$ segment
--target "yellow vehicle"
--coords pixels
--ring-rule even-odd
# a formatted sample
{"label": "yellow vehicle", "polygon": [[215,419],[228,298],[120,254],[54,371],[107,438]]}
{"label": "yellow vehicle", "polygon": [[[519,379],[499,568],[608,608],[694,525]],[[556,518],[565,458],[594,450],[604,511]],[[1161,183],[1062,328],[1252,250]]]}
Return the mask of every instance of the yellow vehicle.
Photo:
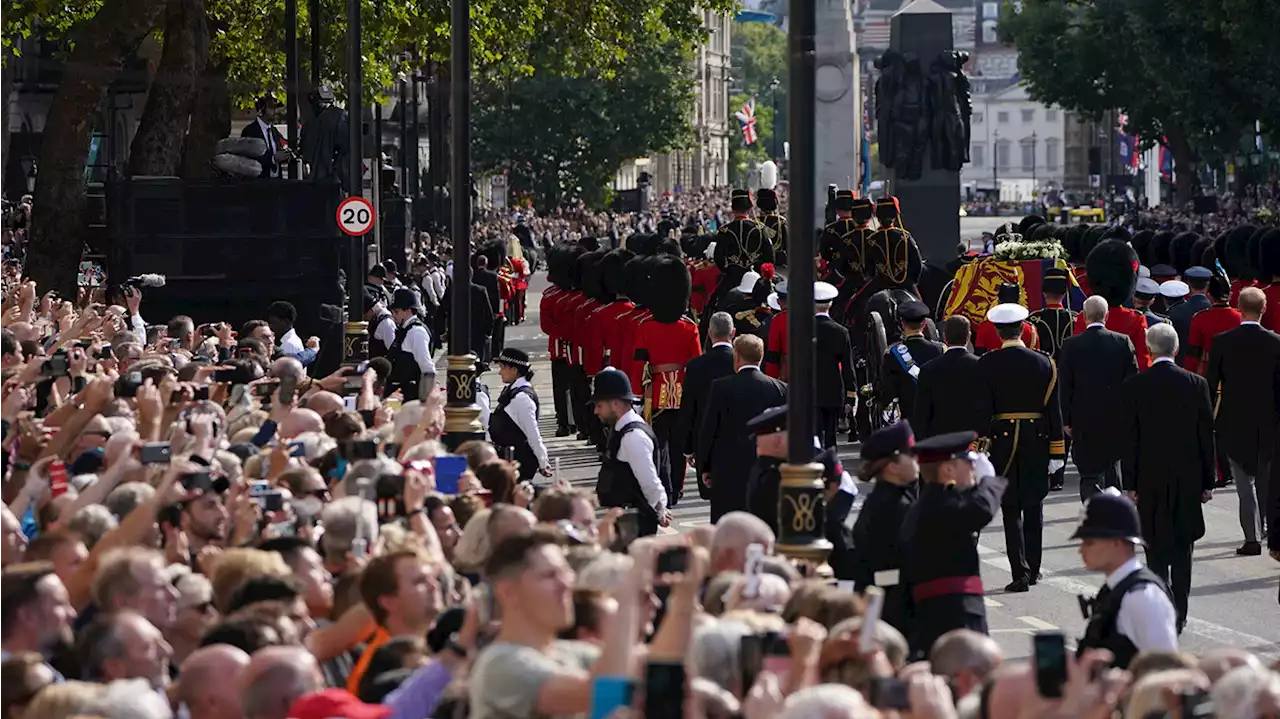
{"label": "yellow vehicle", "polygon": [[[1104,209],[1100,208],[1083,206],[1066,210],[1068,220],[1064,224],[1087,223],[1102,223],[1106,221]],[[1063,212],[1063,208],[1052,207],[1047,210],[1048,217],[1053,223],[1062,222],[1060,218]]]}

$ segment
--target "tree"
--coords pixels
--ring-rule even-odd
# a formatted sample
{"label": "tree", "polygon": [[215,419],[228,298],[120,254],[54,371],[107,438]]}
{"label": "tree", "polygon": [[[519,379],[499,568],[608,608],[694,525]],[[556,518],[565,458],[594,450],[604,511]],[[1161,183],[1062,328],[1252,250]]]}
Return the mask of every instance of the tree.
{"label": "tree", "polygon": [[[755,96],[757,117],[761,116],[762,108],[769,107],[771,120],[767,128],[757,125],[761,148],[771,153],[776,146],[776,153],[781,157],[787,132],[788,88],[789,84],[787,42],[786,32],[771,24],[735,22],[732,27],[731,59],[742,98],[730,101],[730,112],[734,112],[750,97]],[[776,107],[776,119],[773,111]]]}
{"label": "tree", "polygon": [[[744,185],[751,168],[771,158],[773,146],[767,138],[774,138],[774,117],[772,107],[757,102],[755,110],[757,141],[750,145],[744,144],[741,132],[735,132],[729,141],[729,179],[733,185]],[[751,97],[743,93],[737,93],[729,98],[730,110],[736,112],[736,108],[742,107]],[[782,151],[781,138],[778,138],[778,154]]]}
{"label": "tree", "polygon": [[1235,149],[1243,132],[1280,105],[1276,98],[1280,56],[1264,35],[1280,23],[1280,10],[1275,3],[1250,3],[1243,0],[1084,0],[1068,3],[1057,0],[1024,0],[1020,5],[1006,4],[999,25],[1000,36],[1017,46],[1020,70],[1034,99],[1066,108],[1096,119],[1114,108],[1127,113],[1126,132],[1142,137],[1147,147],[1162,140],[1174,156],[1178,204],[1188,202],[1198,191],[1196,164],[1207,154]]}

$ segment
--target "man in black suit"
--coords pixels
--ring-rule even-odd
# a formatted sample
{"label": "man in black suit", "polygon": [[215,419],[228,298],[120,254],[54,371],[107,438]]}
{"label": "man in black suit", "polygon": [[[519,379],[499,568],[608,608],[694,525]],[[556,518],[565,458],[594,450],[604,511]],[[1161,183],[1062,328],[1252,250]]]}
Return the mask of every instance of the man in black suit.
{"label": "man in black suit", "polygon": [[889,348],[881,359],[883,383],[879,389],[882,401],[887,405],[891,400],[897,399],[902,420],[915,423],[914,415],[918,389],[918,379],[925,365],[943,354],[944,348],[942,344],[928,339],[923,335],[923,325],[930,312],[924,302],[912,301],[898,306],[897,312],[902,328],[902,340]]}
{"label": "man in black suit", "polygon": [[279,130],[275,128],[274,121],[278,106],[274,98],[262,95],[255,104],[257,114],[254,120],[242,129],[241,137],[262,139],[266,145],[266,151],[258,159],[262,169],[260,177],[264,178],[281,177],[281,168],[290,158],[290,153],[286,148],[285,141]]}
{"label": "man in black suit", "polygon": [[1208,385],[1214,401],[1217,437],[1230,463],[1239,500],[1239,518],[1246,540],[1236,554],[1254,556],[1262,554],[1261,541],[1268,529],[1267,513],[1270,484],[1273,443],[1277,424],[1276,392],[1280,387],[1276,377],[1280,372],[1280,336],[1262,327],[1258,322],[1266,309],[1266,295],[1259,288],[1247,288],[1241,292],[1238,302],[1242,322],[1238,327],[1216,335],[1211,346],[1207,374]]}
{"label": "man in black suit", "polygon": [[830,317],[831,304],[838,294],[837,288],[827,282],[817,282],[814,286],[815,312],[815,402],[817,413],[816,431],[823,449],[836,446],[839,420],[844,406],[854,401],[857,389],[857,383],[853,371],[852,349],[848,330]]}
{"label": "man in black suit", "polygon": [[[469,285],[470,295],[470,310],[471,340],[469,349],[482,362],[486,364],[490,361],[490,340],[495,314],[494,307],[490,302],[490,295],[484,287],[473,281]],[[449,331],[452,311],[451,296],[454,286],[451,282],[446,287],[441,303],[441,312],[437,314],[436,331],[442,336]]]}
{"label": "man in black suit", "polygon": [[1146,340],[1152,359],[1152,367],[1126,380],[1122,388],[1121,433],[1126,450],[1122,466],[1123,488],[1138,505],[1149,568],[1167,584],[1173,596],[1179,633],[1187,621],[1193,545],[1205,532],[1202,504],[1211,499],[1216,476],[1212,413],[1209,386],[1203,377],[1176,366],[1177,332],[1171,324],[1159,324],[1147,331]]}
{"label": "man in black suit", "polygon": [[[734,374],[735,369],[733,348],[731,342],[734,333],[732,316],[725,312],[715,312],[708,320],[709,349],[703,354],[690,360],[686,366],[683,392],[680,407],[680,416],[684,426],[683,432],[686,458],[696,461],[698,432],[701,418],[705,411],[712,383],[716,380]],[[706,500],[710,498],[709,488],[702,484],[699,472],[699,496]]]}
{"label": "man in black suit", "polygon": [[1061,405],[1064,423],[1072,438],[1072,456],[1080,476],[1079,496],[1083,503],[1103,488],[1120,486],[1119,461],[1122,452],[1115,422],[1120,404],[1120,389],[1124,381],[1138,372],[1135,350],[1129,336],[1104,328],[1109,306],[1105,298],[1095,295],[1085,300],[1083,311],[1087,325],[1085,331],[1064,340],[1058,362]]}
{"label": "man in black suit", "polygon": [[970,321],[962,315],[954,315],[943,322],[943,336],[945,347],[943,354],[920,369],[911,424],[921,438],[963,431],[985,434],[991,418],[990,394],[976,356],[968,350],[971,334]]}
{"label": "man in black suit", "polygon": [[488,298],[490,307],[494,310],[485,335],[493,338],[490,357],[496,357],[502,350],[503,340],[499,325],[503,318],[499,311],[501,307],[500,300],[500,287],[498,277],[495,271],[489,268],[489,258],[482,254],[477,254],[474,260],[473,282],[483,288]]}
{"label": "man in black suit", "polygon": [[702,482],[710,488],[711,518],[712,524],[729,511],[744,511],[748,509],[747,481],[756,458],[756,439],[747,429],[747,423],[766,409],[786,404],[787,395],[786,384],[769,377],[759,369],[764,353],[764,343],[753,334],[737,337],[733,345],[735,374],[719,379],[712,383],[706,406],[701,418],[697,444],[696,466]]}

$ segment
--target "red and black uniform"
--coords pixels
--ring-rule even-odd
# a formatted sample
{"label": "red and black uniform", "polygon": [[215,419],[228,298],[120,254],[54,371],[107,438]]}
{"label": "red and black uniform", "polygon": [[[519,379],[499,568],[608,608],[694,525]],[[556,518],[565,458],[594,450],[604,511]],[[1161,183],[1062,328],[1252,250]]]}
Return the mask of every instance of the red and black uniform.
{"label": "red and black uniform", "polygon": [[1217,302],[1210,308],[1196,313],[1191,320],[1188,342],[1188,349],[1183,358],[1183,368],[1204,376],[1207,371],[1207,363],[1214,336],[1239,326],[1242,320],[1241,313],[1226,302]]}
{"label": "red and black uniform", "polygon": [[768,339],[766,345],[764,371],[768,376],[785,381],[787,377],[787,310],[782,310],[774,315],[770,321]]}
{"label": "red and black uniform", "polygon": [[1237,307],[1240,294],[1244,289],[1255,286],[1255,281],[1246,279],[1236,279],[1231,282],[1231,292],[1229,302],[1230,307]]}
{"label": "red and black uniform", "polygon": [[[560,330],[556,323],[558,308],[567,291],[554,284],[543,292],[539,307],[540,328],[547,337],[547,349],[551,362],[552,369],[551,373],[554,404],[558,436],[568,435],[572,423],[568,407],[569,381],[567,375],[567,354],[563,349]],[[549,276],[555,273],[549,269]]]}
{"label": "red and black uniform", "polygon": [[[1004,343],[992,322],[984,321],[978,324],[974,338],[974,346],[975,354],[980,355],[1003,348]],[[1022,330],[1020,338],[1024,345],[1035,350],[1040,350],[1039,336],[1031,322],[1023,320],[1022,325]]]}
{"label": "red and black uniform", "polygon": [[584,300],[575,306],[572,319],[573,327],[569,332],[574,358],[571,362],[574,392],[572,397],[575,407],[580,409],[581,417],[577,423],[579,438],[587,439],[597,446],[602,446],[604,441],[602,424],[588,405],[589,401],[592,375],[588,371],[589,322],[593,313],[602,306],[598,300],[587,295]]}

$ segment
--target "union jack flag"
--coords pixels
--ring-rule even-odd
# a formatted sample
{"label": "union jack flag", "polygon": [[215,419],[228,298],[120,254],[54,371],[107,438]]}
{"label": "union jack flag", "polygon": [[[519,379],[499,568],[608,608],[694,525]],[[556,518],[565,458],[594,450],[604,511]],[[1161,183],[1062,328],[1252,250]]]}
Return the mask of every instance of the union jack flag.
{"label": "union jack flag", "polygon": [[735,117],[739,120],[744,144],[749,145],[753,144],[757,140],[756,121],[754,106],[754,98],[749,100],[735,113]]}

